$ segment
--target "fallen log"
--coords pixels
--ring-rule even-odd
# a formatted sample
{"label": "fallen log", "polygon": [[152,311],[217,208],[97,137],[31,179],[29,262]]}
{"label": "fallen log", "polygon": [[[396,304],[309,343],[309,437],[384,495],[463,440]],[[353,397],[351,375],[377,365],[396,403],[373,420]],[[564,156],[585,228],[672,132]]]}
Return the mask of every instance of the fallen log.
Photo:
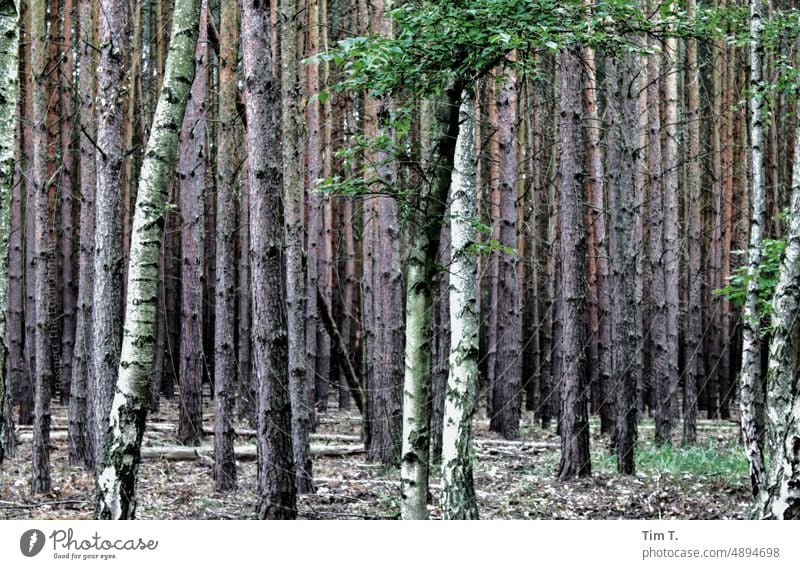
{"label": "fallen log", "polygon": [[[149,446],[141,448],[141,457],[145,460],[156,459],[160,460],[177,461],[210,459],[213,455],[213,447],[209,446],[194,447],[180,446],[172,446],[154,447]],[[351,446],[326,446],[311,447],[311,455],[319,457],[338,457],[361,454],[365,452],[363,445],[353,445]],[[257,447],[253,445],[234,446],[235,458],[242,461],[253,460],[257,459]]]}

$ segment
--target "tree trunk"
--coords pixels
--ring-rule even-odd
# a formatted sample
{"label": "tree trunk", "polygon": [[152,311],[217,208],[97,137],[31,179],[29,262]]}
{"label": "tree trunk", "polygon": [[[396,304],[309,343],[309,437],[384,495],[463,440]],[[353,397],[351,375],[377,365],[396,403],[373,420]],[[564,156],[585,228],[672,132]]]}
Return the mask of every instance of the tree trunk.
{"label": "tree trunk", "polygon": [[581,66],[579,53],[574,48],[558,53],[560,84],[559,111],[559,138],[560,152],[558,177],[559,191],[559,210],[561,218],[560,255],[562,266],[560,278],[561,292],[560,316],[562,320],[561,341],[563,362],[561,396],[561,427],[562,457],[558,475],[560,479],[587,476],[591,473],[589,450],[589,430],[585,374],[585,332],[585,241],[580,150],[582,146],[581,125]]}
{"label": "tree trunk", "polygon": [[283,230],[281,223],[281,187],[280,148],[276,130],[280,123],[276,83],[272,73],[271,29],[269,7],[259,0],[245,0],[242,5],[242,43],[247,124],[247,146],[250,208],[250,244],[253,314],[253,367],[258,394],[257,428],[258,434],[258,517],[262,519],[291,519],[297,516],[295,473],[293,460],[291,414],[287,363],[289,359],[288,336],[282,280]]}
{"label": "tree trunk", "polygon": [[199,445],[202,438],[202,386],[204,370],[203,315],[203,300],[205,257],[205,200],[206,168],[208,156],[208,136],[206,122],[208,79],[207,31],[208,6],[206,0],[202,2],[198,39],[195,54],[195,73],[182,125],[178,172],[180,182],[181,232],[181,283],[180,384],[180,423],[177,440],[186,445]]}
{"label": "tree trunk", "polygon": [[35,361],[33,466],[32,471],[32,494],[49,493],[51,485],[49,457],[50,403],[53,379],[52,360],[49,341],[50,319],[50,306],[53,300],[48,281],[50,265],[54,260],[54,247],[49,238],[50,212],[48,191],[50,183],[47,167],[48,119],[47,67],[46,30],[46,9],[44,0],[31,0],[31,53],[32,69],[36,70],[33,82],[33,113],[31,117],[35,122],[33,146],[33,184],[35,189],[34,200],[34,296],[37,300],[35,315],[35,340],[33,351]]}
{"label": "tree trunk", "polygon": [[[281,86],[282,90],[281,109],[281,143],[284,172],[283,183],[284,225],[286,245],[286,316],[288,328],[289,388],[292,409],[291,418],[292,444],[297,481],[297,490],[300,494],[313,492],[312,464],[309,453],[309,435],[311,428],[311,412],[308,394],[306,366],[313,370],[313,362],[306,362],[305,320],[306,286],[303,265],[303,188],[301,138],[301,117],[300,102],[301,94],[299,56],[302,52],[298,36],[301,14],[297,0],[280,0],[280,37],[285,39],[281,44]],[[254,272],[253,278],[254,286],[256,281]]]}
{"label": "tree trunk", "polygon": [[497,142],[499,147],[498,176],[498,195],[499,201],[498,236],[499,245],[503,250],[494,252],[497,264],[497,304],[494,309],[497,315],[497,331],[495,369],[491,397],[490,429],[509,439],[518,439],[521,412],[522,346],[522,319],[517,270],[518,247],[516,198],[517,162],[517,79],[514,71],[507,69],[504,74],[505,81],[497,101]]}
{"label": "tree trunk", "polygon": [[220,28],[219,87],[219,120],[217,144],[216,291],[215,329],[214,406],[215,443],[214,448],[214,474],[216,490],[222,493],[236,488],[236,467],[233,448],[234,427],[233,423],[236,382],[235,321],[236,272],[235,267],[235,206],[237,163],[236,155],[237,135],[237,111],[236,106],[239,14],[237,2],[226,2],[221,7]]}
{"label": "tree trunk", "polygon": [[6,371],[6,350],[9,345],[6,334],[6,312],[8,308],[8,256],[4,253],[8,251],[10,232],[10,216],[15,146],[15,116],[17,108],[19,39],[19,0],[13,2],[7,1],[0,11],[0,94],[0,173],[0,249],[3,253],[0,257],[0,464],[2,464],[6,451],[6,429],[11,409],[7,402],[9,395],[7,391],[8,379]]}
{"label": "tree trunk", "polygon": [[432,341],[433,284],[438,269],[436,263],[447,196],[450,187],[455,145],[458,133],[458,103],[461,92],[461,85],[450,85],[441,99],[434,102],[432,125],[434,132],[432,155],[425,160],[429,165],[427,179],[432,181],[423,185],[418,197],[419,218],[408,221],[413,230],[409,235],[406,268],[405,370],[403,389],[403,414],[401,480],[401,511],[403,519],[424,519],[428,517],[427,504],[429,453],[429,404],[432,370]]}
{"label": "tree trunk", "polygon": [[[761,78],[761,65],[763,54],[761,39],[761,0],[750,0],[750,101],[750,155],[752,166],[751,211],[747,274],[749,278],[743,320],[742,370],[740,384],[740,405],[742,430],[746,454],[749,462],[751,488],[755,497],[762,490],[765,481],[763,450],[759,442],[755,402],[760,385],[761,365],[760,342],[759,280],[757,276],[761,263],[762,254],[761,250],[766,212],[766,204],[763,163],[763,149],[764,139],[762,119],[763,94],[759,93]],[[775,450],[779,449],[778,441],[783,432],[777,415],[773,415],[773,424],[780,428],[770,433],[770,447]],[[776,335],[773,339],[773,350],[779,349],[774,343],[782,341]],[[776,299],[780,298],[776,291]],[[773,460],[780,461],[776,456]]]}
{"label": "tree trunk", "polygon": [[[772,340],[770,344],[767,382],[769,430],[768,445],[770,460],[769,467],[761,480],[756,479],[753,458],[763,460],[757,441],[752,439],[752,416],[747,423],[742,418],[746,447],[751,464],[751,483],[760,483],[755,516],[768,519],[800,519],[800,397],[800,390],[795,375],[798,353],[798,341],[796,318],[800,305],[800,290],[797,285],[800,275],[800,125],[795,135],[794,161],[792,181],[791,207],[786,237],[786,247],[781,262],[779,275],[773,299]],[[758,59],[761,54],[758,38],[760,34],[760,2],[753,0],[751,7],[751,57]],[[760,201],[753,200],[754,208],[764,208],[763,192]],[[743,367],[742,387],[748,381]],[[758,105],[756,101],[751,100],[751,113]],[[760,230],[751,228],[751,245],[754,231]],[[751,129],[759,123],[752,120]],[[751,152],[756,154],[755,143]],[[796,109],[800,113],[800,103]]]}
{"label": "tree trunk", "polygon": [[94,423],[90,421],[89,406],[94,406],[94,400],[89,396],[94,393],[93,387],[94,375],[92,371],[93,359],[92,309],[93,281],[95,206],[95,148],[90,137],[94,138],[94,47],[94,0],[81,0],[79,15],[79,58],[80,121],[84,131],[80,137],[80,228],[78,248],[78,292],[76,316],[75,349],[73,360],[73,375],[71,381],[69,411],[70,422],[69,439],[69,460],[72,465],[83,464],[94,469],[97,453],[94,444]]}
{"label": "tree trunk", "polygon": [[441,500],[443,519],[478,519],[478,512],[473,480],[471,425],[477,397],[478,315],[476,307],[477,258],[472,246],[476,239],[476,233],[471,220],[476,214],[476,172],[475,101],[466,92],[461,104],[459,121],[461,125],[457,139],[451,189],[451,237],[452,259],[450,267],[450,370],[446,387],[442,442],[442,483]]}
{"label": "tree trunk", "polygon": [[96,464],[101,462],[104,443],[103,438],[107,431],[119,364],[122,323],[120,314],[122,283],[121,172],[125,150],[123,146],[123,117],[125,74],[125,54],[127,50],[127,3],[110,0],[100,0],[99,36],[100,50],[98,81],[97,138],[98,151],[96,161],[97,176],[95,234],[93,316],[93,370],[95,374],[95,432]]}
{"label": "tree trunk", "polygon": [[[686,80],[687,102],[686,122],[687,126],[686,174],[686,187],[688,242],[688,263],[687,267],[688,303],[684,342],[683,443],[687,445],[694,444],[697,439],[696,426],[697,422],[698,398],[697,387],[700,380],[705,381],[705,370],[703,352],[703,279],[702,251],[703,241],[701,175],[700,154],[701,150],[700,129],[700,82],[698,52],[698,41],[687,37],[686,44]],[[696,0],[690,0],[687,4],[687,16],[691,17],[696,11]]]}
{"label": "tree trunk", "polygon": [[182,122],[189,90],[194,73],[194,56],[200,12],[200,0],[176,0],[171,40],[164,78],[142,167],[133,221],[126,307],[126,321],[119,367],[117,385],[98,483],[97,517],[101,519],[131,519],[135,516],[136,502],[135,488],[149,398],[150,374],[153,366],[158,282],[158,261],[161,245],[166,199],[169,181],[176,165],[179,139],[179,126]]}

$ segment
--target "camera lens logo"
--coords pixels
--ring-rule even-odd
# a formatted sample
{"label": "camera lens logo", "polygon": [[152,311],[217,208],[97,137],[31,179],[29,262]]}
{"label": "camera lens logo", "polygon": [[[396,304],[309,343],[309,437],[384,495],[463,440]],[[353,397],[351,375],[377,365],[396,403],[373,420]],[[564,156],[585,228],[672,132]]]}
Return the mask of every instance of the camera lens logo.
{"label": "camera lens logo", "polygon": [[41,552],[45,544],[45,535],[41,530],[33,529],[23,533],[20,539],[20,549],[22,554],[27,557],[33,557]]}

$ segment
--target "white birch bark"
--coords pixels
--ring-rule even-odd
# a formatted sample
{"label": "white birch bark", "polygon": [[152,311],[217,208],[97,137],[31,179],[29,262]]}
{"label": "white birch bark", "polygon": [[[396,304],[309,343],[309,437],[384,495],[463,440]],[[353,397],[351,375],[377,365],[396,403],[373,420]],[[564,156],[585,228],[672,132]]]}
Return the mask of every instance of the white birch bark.
{"label": "white birch bark", "polygon": [[18,73],[19,6],[18,0],[2,0],[0,4],[0,464],[5,456],[6,422],[11,413],[6,392],[5,356],[7,352],[6,339],[6,317],[8,285],[8,247],[12,175],[14,164],[15,115],[17,102]]}
{"label": "white birch bark", "polygon": [[[764,483],[764,458],[758,435],[755,403],[760,384],[760,349],[759,334],[761,317],[758,312],[758,283],[757,274],[761,260],[762,235],[766,208],[766,200],[764,179],[763,148],[764,137],[762,119],[763,100],[757,91],[760,87],[762,50],[760,37],[762,28],[761,13],[761,0],[750,0],[750,65],[751,69],[750,86],[753,91],[750,96],[750,126],[752,173],[750,234],[748,257],[748,286],[743,319],[742,362],[740,386],[740,399],[741,421],[745,450],[749,462],[751,486],[754,496],[758,494]],[[769,429],[771,446],[777,445],[776,433],[780,431],[781,418],[780,413],[776,414],[777,409],[773,406],[769,410],[771,422],[777,430]]]}
{"label": "white birch bark", "polygon": [[460,111],[461,126],[457,140],[451,190],[451,237],[452,259],[450,270],[450,319],[451,349],[449,357],[449,372],[445,394],[442,448],[442,480],[441,505],[444,519],[478,519],[478,512],[473,484],[471,448],[471,422],[477,395],[478,315],[476,305],[476,287],[477,257],[473,248],[476,236],[472,220],[476,212],[475,101],[465,92]]}

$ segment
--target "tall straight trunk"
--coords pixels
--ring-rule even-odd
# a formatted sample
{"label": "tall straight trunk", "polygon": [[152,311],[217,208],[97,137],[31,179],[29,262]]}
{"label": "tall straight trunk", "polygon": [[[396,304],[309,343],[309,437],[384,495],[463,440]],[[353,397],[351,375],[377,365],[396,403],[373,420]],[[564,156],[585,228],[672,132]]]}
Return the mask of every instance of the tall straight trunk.
{"label": "tall straight trunk", "polygon": [[[649,342],[650,374],[655,396],[654,404],[655,438],[657,444],[664,444],[670,440],[672,429],[672,417],[669,387],[667,340],[665,261],[664,248],[664,189],[662,175],[663,166],[662,161],[660,99],[661,68],[659,55],[653,53],[647,57],[647,160],[647,196],[649,237],[648,242],[648,251],[650,270],[649,292],[651,311]],[[658,47],[658,40],[651,40],[653,47]]]}
{"label": "tall straight trunk", "polygon": [[[367,456],[369,460],[379,460],[385,464],[397,464],[400,453],[403,426],[402,422],[403,344],[403,281],[400,254],[399,208],[393,197],[382,195],[373,195],[365,197],[363,212],[364,304],[363,316],[365,339],[367,403],[366,440]],[[391,100],[384,98],[363,100],[363,132],[368,137],[391,136],[389,129],[383,123],[383,117],[391,112]],[[393,35],[391,20],[384,14],[388,4],[385,0],[374,0],[367,23],[369,33],[385,36]],[[378,177],[392,185],[396,178],[395,168],[386,153],[378,152],[365,157],[365,166],[374,168]]]}
{"label": "tall straight trunk", "polygon": [[[300,99],[301,95],[299,56],[302,52],[298,35],[301,15],[298,0],[280,0],[280,37],[285,38],[281,43],[280,56],[281,62],[281,145],[284,175],[283,180],[284,227],[286,244],[286,316],[288,328],[289,390],[292,410],[291,417],[292,444],[297,481],[297,492],[308,493],[313,491],[312,465],[310,455],[311,411],[307,383],[306,365],[314,369],[313,363],[306,361],[305,321],[306,285],[303,266],[303,190]],[[253,277],[254,287],[256,281],[254,272]],[[318,159],[318,151],[313,158]]]}
{"label": "tall straight trunk", "polygon": [[475,228],[470,221],[476,214],[476,171],[475,108],[474,99],[465,92],[461,105],[459,121],[461,125],[456,144],[451,190],[451,234],[452,262],[450,266],[450,371],[446,385],[442,442],[442,479],[441,502],[444,519],[477,519],[478,511],[473,481],[471,426],[477,397],[478,315],[476,303],[477,258],[472,246],[476,238]]}
{"label": "tall straight trunk", "polygon": [[[46,332],[50,355],[50,364],[53,379],[51,396],[58,395],[61,400],[63,391],[60,370],[61,361],[60,354],[61,333],[60,326],[61,302],[58,255],[58,202],[60,190],[62,168],[59,159],[61,152],[60,132],[64,123],[68,121],[61,114],[59,91],[60,85],[58,69],[60,59],[61,29],[60,0],[47,0],[47,47],[48,59],[46,65],[47,117],[45,121],[47,125],[46,177],[47,181],[48,220],[45,238],[49,252],[45,277],[48,297],[46,304],[48,311]],[[37,300],[43,297],[37,294]]]}
{"label": "tall straight trunk", "polygon": [[176,167],[180,128],[194,71],[194,57],[200,11],[200,0],[176,0],[171,39],[164,78],[142,166],[133,221],[126,307],[126,325],[123,336],[117,383],[98,482],[97,517],[101,519],[133,519],[136,509],[136,482],[149,399],[150,374],[153,366],[158,282],[158,261],[162,241],[166,200],[169,181]]}
{"label": "tall straight trunk", "polygon": [[[770,463],[761,480],[755,480],[752,458],[761,458],[761,449],[752,440],[743,416],[746,448],[751,464],[751,483],[760,483],[755,512],[756,517],[771,519],[800,519],[800,398],[800,388],[796,380],[798,341],[796,318],[800,305],[800,296],[797,284],[800,277],[800,124],[795,131],[794,159],[790,211],[786,239],[786,247],[781,262],[779,275],[773,299],[772,340],[770,344],[767,380],[768,398],[768,446]],[[752,1],[751,9],[751,57],[759,58],[761,54],[758,38],[760,34],[760,2]],[[754,199],[754,208],[763,207],[763,192],[761,204]],[[742,385],[747,380],[743,366]],[[758,103],[751,100],[751,112]],[[758,123],[751,121],[751,128]]]}
{"label": "tall straight trunk", "polygon": [[15,133],[15,116],[17,108],[19,37],[19,0],[12,2],[6,2],[0,11],[0,91],[3,95],[0,99],[0,249],[3,253],[0,257],[0,464],[2,464],[6,451],[6,415],[12,408],[6,403],[9,396],[7,391],[6,350],[8,343],[6,333],[6,313],[8,309],[8,251],[10,232],[10,214],[16,140]]}
{"label": "tall straight trunk", "polygon": [[25,69],[24,115],[27,119],[23,131],[23,152],[25,159],[25,198],[24,273],[25,302],[24,313],[24,353],[25,369],[19,396],[19,424],[32,425],[34,418],[35,350],[35,323],[36,305],[35,282],[35,213],[36,191],[34,176],[34,166],[35,130],[33,105],[35,77],[33,71],[33,42],[31,33],[34,13],[32,4],[28,2],[24,17],[21,37],[26,38],[23,54]]}
{"label": "tall straight trunk", "polygon": [[429,165],[427,178],[432,181],[423,185],[418,196],[419,217],[409,221],[409,227],[414,228],[408,236],[408,249],[406,265],[405,371],[403,387],[403,415],[401,477],[401,512],[403,519],[424,519],[428,518],[427,503],[429,464],[429,402],[432,372],[432,342],[433,284],[438,269],[436,263],[448,192],[450,187],[456,139],[458,134],[459,100],[462,88],[460,84],[449,85],[443,96],[434,102],[432,125],[434,132],[432,155],[426,161]]}
{"label": "tall straight trunk", "polygon": [[[688,262],[687,266],[688,302],[684,343],[683,443],[687,445],[696,443],[697,437],[698,382],[705,380],[705,370],[703,352],[703,273],[702,256],[703,238],[701,178],[700,99],[700,81],[697,39],[686,38],[686,86],[687,98],[686,127],[687,131],[686,164],[686,188],[688,243]],[[690,0],[687,4],[687,16],[691,17],[696,11],[696,0]]]}
{"label": "tall straight trunk", "polygon": [[208,17],[208,3],[204,0],[202,4],[198,39],[195,51],[195,73],[182,125],[178,172],[180,183],[180,202],[182,218],[181,231],[181,283],[180,384],[180,417],[177,440],[186,445],[198,445],[202,439],[202,384],[204,371],[203,316],[203,300],[205,257],[205,191],[208,154],[208,135],[206,121],[208,86],[208,43],[207,39]]}
{"label": "tall straight trunk", "polygon": [[[665,296],[664,301],[665,346],[666,364],[664,371],[664,404],[669,412],[669,429],[665,429],[663,433],[665,440],[671,438],[673,421],[678,417],[677,400],[679,385],[679,295],[680,291],[679,270],[679,213],[678,209],[679,181],[678,99],[679,67],[677,37],[669,37],[663,41],[666,67],[663,77],[664,85],[664,129],[663,178],[663,271]],[[677,11],[677,3],[671,3],[671,11]]]}
{"label": "tall straight trunk", "polygon": [[616,406],[615,444],[617,457],[617,470],[622,474],[635,474],[634,450],[636,439],[636,423],[637,417],[635,355],[638,348],[636,329],[636,296],[632,284],[636,277],[637,244],[635,240],[635,219],[639,124],[637,57],[633,54],[625,54],[620,64],[614,56],[606,59],[606,82],[609,94],[607,114],[608,126],[608,151],[607,158],[609,210],[611,214],[612,230],[610,234],[610,266],[612,274],[612,289],[616,292],[611,297],[612,382],[614,387]]}
{"label": "tall straight trunk", "polygon": [[107,431],[119,364],[122,329],[121,313],[121,299],[122,283],[121,172],[125,150],[123,146],[123,119],[125,64],[125,54],[127,50],[127,3],[110,0],[99,0],[99,35],[100,49],[96,114],[98,151],[96,155],[97,180],[96,197],[93,313],[93,369],[95,376],[95,420],[94,431],[97,466],[102,460],[103,438]]}
{"label": "tall straight trunk", "polygon": [[253,367],[258,394],[257,428],[258,434],[258,495],[257,516],[262,519],[291,519],[297,516],[295,476],[292,446],[292,434],[288,371],[289,353],[284,291],[282,282],[283,230],[281,223],[281,207],[282,184],[279,143],[277,129],[280,123],[277,95],[278,91],[272,68],[270,9],[261,0],[245,0],[242,5],[242,45],[247,124],[247,142],[250,213],[250,246],[253,312]]}
{"label": "tall straight trunk", "polygon": [[74,146],[79,130],[76,126],[75,105],[75,92],[73,45],[73,19],[76,0],[64,0],[62,30],[60,88],[60,100],[62,120],[61,127],[62,166],[60,190],[61,197],[60,208],[60,227],[61,231],[59,252],[60,256],[61,282],[61,315],[60,322],[61,336],[60,351],[61,355],[60,382],[62,386],[61,403],[66,404],[70,389],[75,338],[75,315],[76,291],[74,253],[74,214],[73,187],[77,180],[75,148]]}
{"label": "tall straight trunk", "polygon": [[237,155],[236,151],[237,111],[236,107],[237,87],[236,71],[239,48],[238,42],[239,12],[237,2],[228,2],[221,5],[220,26],[219,88],[219,124],[217,132],[217,188],[216,249],[215,326],[214,407],[215,453],[214,468],[215,488],[219,491],[230,491],[236,487],[236,467],[233,445],[234,437],[233,416],[236,388],[235,317],[236,274],[235,259],[235,239],[236,223],[235,208]]}
{"label": "tall straight trunk", "polygon": [[81,0],[79,12],[79,67],[80,121],[84,131],[80,137],[80,229],[78,241],[78,292],[76,312],[75,350],[73,360],[73,375],[71,381],[69,409],[69,459],[71,464],[83,464],[94,469],[97,454],[94,448],[94,424],[88,411],[94,404],[93,395],[92,350],[93,341],[92,326],[93,318],[92,314],[95,205],[95,148],[89,136],[94,137],[94,44],[94,0]]}
{"label": "tall straight trunk", "polygon": [[705,395],[708,418],[719,418],[719,389],[720,383],[719,363],[723,355],[723,330],[722,315],[724,308],[722,298],[713,294],[713,290],[722,288],[724,284],[722,272],[723,208],[722,200],[723,188],[723,181],[721,117],[724,111],[723,102],[725,59],[724,50],[715,45],[712,50],[712,89],[713,93],[710,131],[711,160],[712,202],[710,223],[712,228],[709,249],[706,303],[708,309],[707,338]]}
{"label": "tall straight trunk", "polygon": [[591,292],[589,309],[590,333],[591,337],[590,346],[596,346],[596,359],[590,370],[590,382],[595,385],[599,400],[599,409],[592,410],[600,415],[601,432],[610,434],[613,430],[613,391],[611,387],[611,324],[609,316],[609,303],[612,297],[608,288],[609,276],[609,263],[607,247],[605,195],[605,176],[601,144],[601,126],[597,106],[596,57],[592,48],[583,48],[584,70],[583,108],[585,117],[586,147],[585,161],[587,174],[586,180],[588,199],[590,205],[588,217],[590,246],[589,257]]}
{"label": "tall straight trunk", "polygon": [[560,278],[561,296],[560,316],[562,320],[561,339],[563,361],[561,403],[561,439],[562,455],[558,476],[561,480],[590,475],[589,430],[585,373],[585,263],[585,239],[582,191],[582,173],[580,154],[582,143],[581,65],[579,53],[573,48],[558,53],[559,77],[559,140],[560,150],[558,180],[559,190],[558,205],[561,218],[560,257],[562,265]]}
{"label": "tall straight trunk", "polygon": [[[749,102],[750,112],[750,158],[752,163],[751,194],[752,206],[751,210],[747,273],[749,278],[743,318],[742,363],[740,386],[740,405],[742,432],[750,470],[751,489],[756,497],[763,487],[765,480],[763,451],[759,441],[755,403],[760,384],[761,367],[759,295],[759,280],[757,276],[762,258],[761,250],[766,212],[766,195],[764,181],[763,149],[764,137],[762,118],[763,94],[759,93],[761,78],[761,64],[763,60],[761,0],[750,0],[750,87],[752,91]],[[777,451],[780,430],[770,431],[770,448]],[[780,421],[772,408],[772,425],[779,425]],[[772,342],[781,342],[777,335]]]}
{"label": "tall straight trunk", "polygon": [[[307,188],[305,217],[307,238],[305,247],[306,255],[305,332],[304,330],[306,387],[309,393],[313,393],[313,400],[309,403],[315,403],[320,410],[326,410],[329,391],[328,379],[316,373],[318,352],[317,342],[318,316],[316,297],[323,226],[322,196],[314,189],[322,173],[322,130],[319,97],[314,95],[320,91],[319,63],[311,62],[305,66],[305,92],[309,98],[309,102],[305,109],[306,139],[305,155],[306,159],[305,179],[300,178],[300,184]],[[306,19],[307,38],[305,49],[306,54],[310,56],[316,54],[319,49],[319,2],[315,0],[307,0],[306,5]],[[306,493],[305,482],[298,483],[298,490],[302,493]]]}
{"label": "tall straight trunk", "polygon": [[[492,404],[489,428],[509,439],[518,438],[521,412],[522,346],[522,316],[517,271],[517,252],[498,251],[495,256],[497,264],[497,304],[494,308],[497,315],[497,336],[494,380],[491,396]],[[504,74],[505,81],[497,101],[497,142],[499,147],[498,176],[497,182],[499,203],[498,234],[499,246],[514,250],[518,249],[516,200],[517,160],[517,79],[513,70],[506,70]]]}
{"label": "tall straight trunk", "polygon": [[50,306],[53,300],[48,284],[49,268],[54,259],[54,249],[49,237],[50,214],[49,201],[49,179],[47,167],[48,123],[47,76],[46,9],[44,0],[32,0],[30,4],[31,18],[31,55],[32,69],[36,70],[33,82],[33,113],[31,118],[35,121],[33,148],[33,184],[35,189],[34,200],[34,295],[37,300],[35,315],[35,340],[33,351],[35,360],[34,415],[32,465],[32,494],[49,493],[51,486],[49,453],[51,388],[53,381],[52,360],[49,341],[50,317]]}

